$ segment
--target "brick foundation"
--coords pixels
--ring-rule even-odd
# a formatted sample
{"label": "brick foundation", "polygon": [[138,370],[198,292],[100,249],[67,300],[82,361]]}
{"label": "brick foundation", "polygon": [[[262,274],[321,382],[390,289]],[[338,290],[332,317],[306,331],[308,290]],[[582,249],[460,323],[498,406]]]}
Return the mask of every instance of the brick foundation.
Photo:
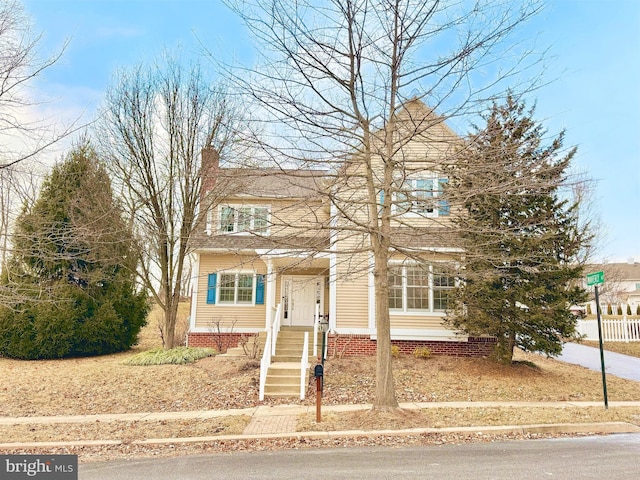
{"label": "brick foundation", "polygon": [[[434,355],[439,355],[465,357],[483,357],[492,355],[495,345],[495,338],[476,338],[472,337],[466,342],[424,340],[392,340],[392,345],[397,346],[402,354],[412,354],[417,347],[428,347]],[[369,335],[333,335],[328,336],[328,356],[362,356],[375,355],[377,342],[371,339]],[[218,349],[221,345],[224,353],[228,348],[237,347],[241,339],[253,336],[253,334],[227,333],[188,333],[188,346],[193,347],[206,347]]]}
{"label": "brick foundation", "polygon": [[187,345],[190,347],[213,348],[217,350],[221,353],[225,353],[230,348],[237,347],[242,339],[247,339],[257,335],[258,334],[246,333],[193,333],[189,332],[187,335]]}
{"label": "brick foundation", "polygon": [[[495,338],[472,338],[465,342],[426,340],[392,340],[391,344],[397,346],[402,354],[412,354],[417,347],[428,347],[434,355],[440,355],[466,357],[483,357],[492,355],[495,344]],[[377,342],[371,339],[369,335],[329,335],[328,342],[328,356],[338,355],[343,356],[356,356],[375,355]]]}

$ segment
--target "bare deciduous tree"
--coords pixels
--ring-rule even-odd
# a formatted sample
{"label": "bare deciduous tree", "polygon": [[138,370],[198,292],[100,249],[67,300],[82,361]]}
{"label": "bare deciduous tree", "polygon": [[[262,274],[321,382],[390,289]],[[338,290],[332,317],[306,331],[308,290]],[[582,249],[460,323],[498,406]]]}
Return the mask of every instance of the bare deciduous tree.
{"label": "bare deciduous tree", "polygon": [[175,344],[175,326],[189,249],[189,240],[198,222],[198,209],[205,211],[216,201],[218,189],[211,189],[205,198],[201,199],[203,179],[211,171],[201,167],[201,150],[209,151],[213,170],[220,156],[224,156],[232,146],[237,117],[231,98],[223,86],[213,86],[206,81],[199,65],[184,70],[176,61],[170,59],[163,63],[148,67],[141,66],[121,73],[107,94],[105,110],[98,127],[98,134],[108,166],[125,201],[133,230],[140,242],[138,250],[142,266],[141,277],[164,312],[164,348],[172,348]]}
{"label": "bare deciduous tree", "polygon": [[38,119],[34,114],[34,108],[39,103],[31,97],[28,90],[30,83],[58,61],[64,51],[64,47],[52,56],[43,59],[38,56],[41,36],[33,34],[21,4],[15,0],[4,0],[0,4],[0,169],[4,169],[28,159],[32,158],[77,129],[74,125],[55,129],[48,119]]}
{"label": "bare deciduous tree", "polygon": [[58,61],[64,52],[65,46],[47,58],[40,57],[41,35],[36,34],[31,30],[30,21],[19,1],[13,0],[3,0],[0,4],[0,261],[4,267],[11,247],[11,232],[16,218],[25,201],[32,202],[36,199],[36,188],[39,182],[34,182],[33,165],[29,160],[34,159],[50,147],[77,130],[78,126],[73,123],[63,126],[41,116],[38,110],[41,100],[36,99],[30,90],[33,82]]}
{"label": "bare deciduous tree", "polygon": [[27,208],[34,203],[39,189],[40,177],[33,168],[29,171],[18,169],[13,166],[0,170],[0,271],[3,268],[10,253],[11,235],[15,220],[21,208]]}
{"label": "bare deciduous tree", "polygon": [[[375,316],[377,347],[377,385],[373,409],[397,408],[392,376],[389,304],[389,262],[398,255],[423,261],[426,243],[444,229],[431,214],[436,207],[425,198],[437,188],[436,184],[416,190],[412,182],[422,174],[436,176],[442,165],[454,160],[456,135],[442,124],[447,118],[471,112],[495,93],[501,83],[536,61],[517,45],[504,42],[511,32],[542,8],[537,2],[448,2],[433,0],[342,0],[283,2],[278,0],[228,1],[256,37],[264,54],[260,66],[231,74],[256,103],[256,121],[262,122],[270,132],[261,148],[281,167],[328,168],[332,176],[329,188],[320,192],[332,207],[332,223],[325,228],[337,231],[330,251],[346,259],[340,274],[353,275],[358,269],[372,274],[375,288]],[[402,215],[411,205],[418,206],[415,216],[430,222],[410,221]],[[417,143],[431,146],[426,150],[415,149]],[[499,61],[509,58],[513,61],[507,66]],[[420,100],[439,112],[434,114]]]}

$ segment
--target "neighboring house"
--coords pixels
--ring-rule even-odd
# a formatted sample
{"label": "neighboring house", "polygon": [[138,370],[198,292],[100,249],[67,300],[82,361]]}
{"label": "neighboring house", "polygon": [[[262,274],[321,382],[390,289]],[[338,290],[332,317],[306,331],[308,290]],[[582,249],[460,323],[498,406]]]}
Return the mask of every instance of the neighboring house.
{"label": "neighboring house", "polygon": [[[627,313],[627,304],[631,307],[632,314],[635,315],[640,302],[640,263],[632,260],[626,263],[615,263],[595,264],[585,265],[585,273],[603,271],[605,279],[604,284],[599,287],[601,311],[606,314],[608,305],[611,304],[615,314],[619,305],[625,314]],[[591,303],[592,312],[595,312],[595,299]]]}
{"label": "neighboring house", "polygon": [[[221,341],[227,347],[235,346],[242,336],[252,336],[269,328],[278,305],[282,326],[313,327],[316,311],[329,322],[329,351],[341,355],[372,354],[376,349],[375,297],[371,257],[367,250],[368,237],[357,224],[359,216],[368,214],[364,185],[358,171],[363,166],[352,159],[339,174],[316,170],[243,169],[218,168],[217,159],[206,161],[215,171],[216,186],[224,185],[227,192],[207,214],[207,221],[191,241],[196,261],[188,344],[192,346],[214,346]],[[389,277],[392,342],[408,354],[419,346],[428,346],[434,353],[471,356],[490,355],[494,339],[466,337],[448,329],[443,324],[449,291],[455,287],[455,272],[461,251],[448,238],[450,206],[439,197],[447,180],[437,163],[459,138],[443,123],[434,121],[427,135],[418,135],[404,146],[402,154],[409,157],[405,176],[398,180],[398,190],[394,195],[392,235],[399,247],[395,248]],[[427,116],[433,120],[434,115],[420,100],[405,104],[405,117]],[[422,166],[412,173],[411,164]],[[330,203],[326,191],[334,193]],[[426,161],[432,168],[423,168]]]}

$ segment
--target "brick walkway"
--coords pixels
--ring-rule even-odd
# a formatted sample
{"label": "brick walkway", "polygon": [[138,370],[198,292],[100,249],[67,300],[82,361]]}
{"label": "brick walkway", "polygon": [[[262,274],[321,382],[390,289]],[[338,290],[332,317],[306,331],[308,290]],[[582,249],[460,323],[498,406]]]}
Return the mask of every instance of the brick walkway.
{"label": "brick walkway", "polygon": [[244,430],[243,434],[247,435],[264,434],[289,433],[293,433],[296,431],[297,419],[297,415],[269,415],[265,416],[254,416],[251,421]]}

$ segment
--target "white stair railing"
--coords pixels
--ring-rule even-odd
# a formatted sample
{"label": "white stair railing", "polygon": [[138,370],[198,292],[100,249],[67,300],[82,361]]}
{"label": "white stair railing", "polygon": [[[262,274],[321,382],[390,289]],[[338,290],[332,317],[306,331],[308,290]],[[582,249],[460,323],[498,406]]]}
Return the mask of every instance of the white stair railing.
{"label": "white stair railing", "polygon": [[270,329],[267,333],[264,349],[260,365],[260,374],[259,397],[260,401],[264,400],[265,387],[266,383],[267,373],[271,363],[271,345],[272,333]]}
{"label": "white stair railing", "polygon": [[309,337],[309,332],[304,332],[304,343],[301,361],[300,380],[300,399],[304,401],[306,390],[307,380],[307,374],[309,366],[308,359]]}
{"label": "white stair railing", "polygon": [[275,344],[277,339],[277,335],[280,329],[281,304],[278,304],[270,321],[270,326],[267,332],[267,336],[265,342],[264,349],[260,365],[260,373],[259,396],[260,401],[264,400],[264,395],[267,375],[271,362],[272,355],[275,355]]}
{"label": "white stair railing", "polygon": [[276,355],[276,345],[278,336],[281,326],[281,304],[278,304],[276,308],[272,319],[271,326],[272,336],[271,353],[272,357]]}

